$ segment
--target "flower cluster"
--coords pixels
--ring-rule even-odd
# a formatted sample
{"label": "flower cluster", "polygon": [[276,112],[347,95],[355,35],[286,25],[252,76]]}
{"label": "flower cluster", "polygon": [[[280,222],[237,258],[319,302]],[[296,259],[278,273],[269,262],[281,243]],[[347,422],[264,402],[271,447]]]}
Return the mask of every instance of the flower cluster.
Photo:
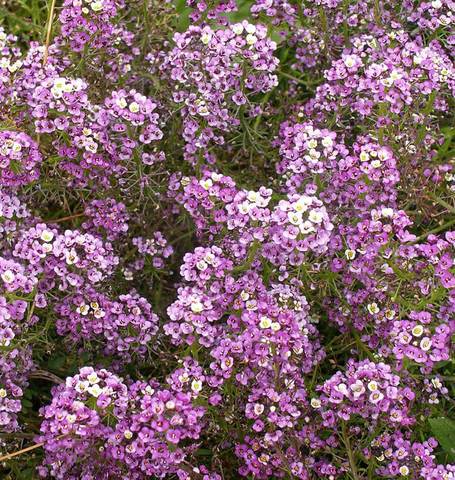
{"label": "flower cluster", "polygon": [[56,324],[58,334],[63,336],[75,343],[86,342],[91,339],[96,340],[98,336],[102,336],[101,343],[105,345],[104,350],[107,355],[117,354],[122,354],[123,361],[127,359],[127,355],[130,351],[144,355],[147,350],[147,346],[156,332],[158,319],[147,300],[139,296],[136,292],[120,295],[117,301],[113,301],[103,294],[99,294],[95,290],[88,288],[79,293],[65,298],[62,303],[56,305],[55,310],[58,317]]}
{"label": "flower cluster", "polygon": [[33,289],[38,280],[28,272],[20,265],[13,261],[0,258],[1,279],[0,288],[0,384],[0,427],[2,431],[10,433],[20,429],[17,416],[23,406],[21,400],[28,383],[28,376],[35,367],[32,357],[32,350],[30,345],[24,345],[22,340],[23,336],[38,319],[28,307],[28,303],[24,299]]}
{"label": "flower cluster", "polygon": [[119,377],[103,369],[98,370],[84,366],[76,376],[67,378],[66,383],[54,389],[52,403],[42,410],[41,441],[45,442],[45,464],[38,469],[42,477],[49,475],[58,479],[88,478],[95,475],[97,479],[119,478],[127,474],[134,479],[140,479],[152,475],[164,476],[170,473],[184,472],[185,458],[190,451],[183,444],[186,439],[198,440],[202,427],[200,419],[204,416],[204,407],[193,407],[191,394],[162,389],[154,382],[136,382],[128,385]]}
{"label": "flower cluster", "polygon": [[344,373],[338,372],[320,387],[321,394],[320,398],[313,398],[310,403],[315,410],[321,408],[321,414],[324,420],[324,424],[329,427],[334,426],[338,419],[349,420],[354,414],[375,421],[380,415],[385,415],[390,423],[398,422],[403,425],[413,423],[412,417],[408,415],[411,403],[416,396],[410,388],[400,386],[400,376],[392,374],[390,366],[383,363],[376,363],[366,360],[358,363],[350,361]]}
{"label": "flower cluster", "polygon": [[128,226],[129,216],[125,205],[121,202],[116,202],[115,199],[109,198],[102,200],[93,200],[87,205],[84,212],[87,218],[87,220],[82,227],[88,231],[100,231],[105,234],[108,240],[114,240],[128,231]]}
{"label": "flower cluster", "polygon": [[33,181],[39,178],[39,166],[42,161],[42,157],[35,141],[25,133],[5,130],[0,133],[0,181],[3,186],[13,186],[24,185]]}
{"label": "flower cluster", "polygon": [[124,6],[124,2],[120,0],[82,0],[78,1],[70,0],[65,0],[59,18],[61,25],[61,35],[63,40],[69,43],[71,49],[77,52],[81,52],[88,43],[91,48],[99,49],[109,45],[108,41],[113,41],[117,37],[113,20]]}
{"label": "flower cluster", "polygon": [[454,465],[445,465],[438,464],[433,451],[437,445],[437,441],[433,437],[423,442],[411,442],[406,434],[396,433],[394,434],[384,434],[374,439],[371,443],[371,447],[368,451],[368,456],[373,454],[381,466],[379,469],[381,476],[392,478],[430,479],[433,480],[439,479],[446,480],[453,478],[455,471]]}
{"label": "flower cluster", "polygon": [[45,477],[48,473],[58,479],[80,478],[96,475],[100,478],[107,478],[110,473],[115,475],[120,473],[114,459],[110,458],[103,447],[105,439],[113,430],[112,424],[115,419],[122,418],[126,413],[128,401],[128,392],[126,386],[119,377],[105,370],[96,370],[90,367],[83,367],[77,375],[67,378],[66,383],[54,388],[52,402],[42,410],[44,419],[41,425],[41,440],[45,442],[46,463],[49,467],[49,471],[45,466],[40,468],[40,474]]}
{"label": "flower cluster", "polygon": [[67,230],[58,234],[56,229],[49,228],[42,222],[33,227],[24,231],[16,243],[13,252],[14,256],[25,261],[45,275],[42,282],[51,283],[59,282],[58,289],[63,290],[82,286],[87,280],[94,285],[109,276],[119,261],[118,257],[114,255],[111,244],[103,241],[98,237],[88,233],[83,233],[76,230]]}
{"label": "flower cluster", "polygon": [[180,480],[285,479],[355,480],[388,478],[447,480],[455,478],[452,449],[455,312],[455,176],[451,111],[455,86],[453,55],[453,5],[452,1],[316,0],[309,2],[282,0],[144,0],[64,0],[46,9],[24,0],[11,11],[8,1],[1,10],[12,33],[0,28],[0,440],[3,448],[0,477],[72,480],[176,479]]}
{"label": "flower cluster", "polygon": [[185,152],[188,159],[194,161],[200,153],[204,156],[204,149],[213,143],[221,145],[225,142],[225,133],[229,132],[240,123],[234,112],[249,103],[249,98],[252,94],[269,91],[277,84],[277,78],[274,72],[279,61],[272,55],[278,46],[267,37],[267,30],[265,26],[245,22],[230,25],[225,29],[215,30],[208,26],[192,26],[185,32],[174,36],[175,46],[164,59],[160,69],[176,87],[172,99],[180,108],[183,121],[183,138],[185,142]]}

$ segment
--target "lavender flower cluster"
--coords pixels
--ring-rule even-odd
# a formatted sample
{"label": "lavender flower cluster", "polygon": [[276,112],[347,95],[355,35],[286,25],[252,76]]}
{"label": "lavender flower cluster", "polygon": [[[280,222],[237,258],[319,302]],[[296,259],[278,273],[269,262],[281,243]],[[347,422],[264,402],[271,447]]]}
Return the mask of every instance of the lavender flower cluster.
{"label": "lavender flower cluster", "polygon": [[455,5],[452,1],[316,0],[311,2],[279,0],[190,0],[182,1],[65,0],[49,6],[46,41],[0,29],[0,437],[2,478],[52,478],[63,480],[176,478],[180,480],[279,479],[374,480],[378,479],[455,480],[454,362],[455,310],[455,170],[451,111],[455,86],[453,58]]}

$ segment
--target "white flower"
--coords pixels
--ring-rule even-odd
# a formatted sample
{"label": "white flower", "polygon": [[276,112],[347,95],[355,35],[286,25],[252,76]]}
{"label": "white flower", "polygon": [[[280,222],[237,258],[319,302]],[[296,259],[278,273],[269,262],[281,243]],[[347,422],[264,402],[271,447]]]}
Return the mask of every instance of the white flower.
{"label": "white flower", "polygon": [[155,391],[150,385],[147,385],[144,390],[148,395],[153,395]]}
{"label": "white flower", "polygon": [[353,55],[347,55],[343,60],[346,67],[351,68],[355,65],[356,61],[356,57]]}
{"label": "white flower", "polygon": [[116,102],[115,102],[117,106],[123,109],[127,107],[127,103],[124,97],[120,97],[116,99]]}
{"label": "white flower", "polygon": [[243,290],[242,291],[240,294],[240,296],[243,301],[247,301],[250,297],[249,293]]}
{"label": "white flower", "polygon": [[73,90],[73,85],[70,83],[66,83],[63,87],[63,91],[67,93],[71,93]]}
{"label": "white flower", "polygon": [[381,215],[386,218],[392,218],[394,214],[394,210],[393,209],[388,207],[385,207],[381,209]]}
{"label": "white flower", "polygon": [[54,236],[53,232],[47,230],[43,230],[40,237],[41,239],[42,240],[46,242],[50,242],[53,240]]}
{"label": "white flower", "polygon": [[431,348],[432,344],[432,340],[430,338],[426,337],[423,337],[420,343],[420,347],[423,351],[427,351]]}
{"label": "white flower", "polygon": [[54,88],[58,90],[63,90],[64,87],[66,83],[66,79],[64,78],[59,77],[54,80],[53,87]]}
{"label": "white flower", "polygon": [[303,197],[300,197],[298,201],[293,204],[293,207],[296,212],[303,213],[307,211],[309,202],[308,202],[307,198]]}
{"label": "white flower", "polygon": [[66,418],[67,421],[71,424],[75,423],[77,418],[76,415],[72,414],[68,414]]}
{"label": "white flower", "polygon": [[22,150],[22,146],[19,143],[15,142],[14,142],[12,146],[12,150],[15,152],[20,152]]}
{"label": "white flower", "polygon": [[350,388],[353,393],[353,396],[356,398],[360,397],[365,391],[365,388],[362,382],[363,381],[357,380],[354,384],[350,385]]}
{"label": "white flower", "polygon": [[88,380],[91,384],[95,384],[99,382],[100,380],[96,372],[93,372],[87,376],[87,382]]}
{"label": "white flower", "polygon": [[105,311],[104,311],[100,309],[96,309],[93,314],[94,314],[94,317],[98,319],[101,318],[105,317]]}
{"label": "white flower", "polygon": [[345,255],[348,260],[353,260],[355,258],[356,254],[355,250],[350,249],[346,249],[345,251]]}
{"label": "white flower", "polygon": [[91,3],[91,7],[94,12],[98,12],[102,10],[103,8],[103,2],[101,1],[95,1]]}
{"label": "white flower", "polygon": [[81,304],[78,308],[77,306],[76,312],[83,315],[83,316],[87,315],[90,309],[90,307],[89,306],[85,304]]}
{"label": "white flower", "polygon": [[1,388],[0,391],[0,398],[5,398],[7,395],[7,391],[5,389]]}
{"label": "white flower", "polygon": [[321,407],[321,401],[319,400],[320,399],[312,398],[310,402],[310,404],[313,408],[318,409]]}
{"label": "white flower", "polygon": [[246,41],[248,45],[254,45],[257,41],[257,37],[255,35],[249,34],[246,37]]}
{"label": "white flower", "polygon": [[381,84],[382,84],[386,87],[388,87],[392,86],[393,82],[393,80],[388,77],[380,80]]}
{"label": "white flower", "polygon": [[205,261],[201,260],[196,264],[197,269],[201,271],[205,271],[208,267],[207,263]]}
{"label": "white flower", "polygon": [[97,384],[93,384],[95,385],[91,385],[87,390],[92,396],[96,398],[100,396],[103,392],[103,391],[99,385]]}
{"label": "white flower", "polygon": [[307,234],[315,231],[315,229],[313,225],[310,221],[306,221],[299,226],[301,234]]}
{"label": "white flower", "polygon": [[196,379],[192,381],[191,388],[193,391],[193,392],[197,393],[201,391],[202,389],[202,382]]}
{"label": "white flower", "polygon": [[379,308],[377,304],[377,303],[374,302],[367,305],[367,309],[369,312],[369,313],[373,315],[378,313],[379,312]]}
{"label": "white flower", "polygon": [[238,205],[238,208],[239,212],[245,215],[248,214],[251,209],[251,205],[246,201],[245,201]]}
{"label": "white flower", "polygon": [[202,116],[208,116],[210,112],[209,111],[205,103],[206,102],[201,102],[197,109],[197,113]]}
{"label": "white flower", "polygon": [[4,282],[4,283],[8,284],[12,283],[15,279],[15,275],[11,270],[7,270],[1,274],[1,277]]}
{"label": "white flower", "polygon": [[260,328],[265,329],[271,328],[272,322],[269,317],[263,316],[260,318],[260,322],[259,324]]}
{"label": "white flower", "polygon": [[346,384],[342,383],[340,383],[340,384],[336,386],[336,388],[339,392],[344,394],[345,395],[349,394],[348,393],[347,387]]}
{"label": "white flower", "polygon": [[332,147],[333,143],[333,141],[331,137],[324,137],[321,142],[323,146],[327,148]]}
{"label": "white flower", "polygon": [[290,223],[297,226],[303,223],[303,221],[302,214],[298,212],[288,212],[288,219]]}
{"label": "white flower", "polygon": [[394,81],[401,78],[402,76],[403,75],[399,72],[393,69],[390,75],[390,79]]}
{"label": "white flower", "polygon": [[140,108],[139,104],[136,102],[132,102],[129,106],[129,108],[130,112],[135,113],[139,112]]}
{"label": "white flower", "polygon": [[409,468],[405,465],[404,465],[399,468],[399,471],[402,476],[407,476],[409,473]]}
{"label": "white flower", "polygon": [[246,32],[249,34],[254,34],[256,32],[256,28],[255,25],[251,24],[248,23],[245,27]]}
{"label": "white flower", "polygon": [[133,437],[133,433],[129,430],[125,430],[124,435],[125,438],[129,440],[130,439]]}
{"label": "white flower", "polygon": [[258,199],[259,195],[257,192],[253,191],[249,191],[247,195],[247,199],[251,202],[255,203]]}
{"label": "white flower", "polygon": [[204,259],[206,263],[212,265],[215,259],[215,255],[209,252],[204,257]]}
{"label": "white flower", "polygon": [[323,218],[323,213],[317,210],[311,210],[309,214],[309,220],[314,223],[316,223],[318,224],[322,222]]}
{"label": "white flower", "polygon": [[439,0],[435,0],[431,2],[431,6],[435,9],[440,9],[442,6],[442,2]]}
{"label": "white flower", "polygon": [[89,385],[89,383],[87,382],[79,381],[74,387],[77,392],[82,393],[86,391]]}
{"label": "white flower", "polygon": [[231,28],[233,32],[237,35],[241,35],[243,33],[244,29],[242,24],[236,24],[231,27]]}
{"label": "white flower", "polygon": [[254,406],[254,411],[257,416],[261,415],[263,413],[265,406],[261,404],[257,403]]}
{"label": "white flower", "polygon": [[381,392],[377,391],[376,391],[372,393],[371,394],[369,398],[369,399],[371,403],[376,404],[380,402],[384,397],[384,396]]}
{"label": "white flower", "polygon": [[394,310],[388,309],[385,312],[385,316],[388,320],[392,320],[395,316],[396,312]]}
{"label": "white flower", "polygon": [[416,337],[420,337],[423,333],[424,329],[422,325],[416,325],[412,330],[412,334]]}
{"label": "white flower", "polygon": [[204,32],[201,36],[201,42],[206,45],[210,42],[212,36],[210,32]]}
{"label": "white flower", "polygon": [[433,378],[431,381],[434,387],[440,389],[442,387],[442,383],[439,378]]}
{"label": "white flower", "polygon": [[191,310],[195,313],[199,313],[203,311],[204,309],[203,305],[200,301],[196,300],[191,305]]}
{"label": "white flower", "polygon": [[362,151],[359,156],[361,162],[365,162],[369,160],[369,158],[370,158],[368,153],[364,151]]}
{"label": "white flower", "polygon": [[213,185],[213,183],[211,179],[205,179],[207,180],[202,180],[201,179],[200,184],[205,190],[209,190]]}
{"label": "white flower", "polygon": [[373,392],[378,390],[378,385],[376,381],[370,381],[367,386],[370,391]]}
{"label": "white flower", "polygon": [[79,259],[75,250],[73,249],[71,249],[71,251],[65,253],[65,257],[66,261],[67,264],[70,265],[77,263]]}

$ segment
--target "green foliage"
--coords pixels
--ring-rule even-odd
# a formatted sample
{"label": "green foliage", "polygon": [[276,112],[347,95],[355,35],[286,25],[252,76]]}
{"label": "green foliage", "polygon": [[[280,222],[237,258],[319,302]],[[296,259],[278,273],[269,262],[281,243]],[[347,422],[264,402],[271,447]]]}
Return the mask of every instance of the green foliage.
{"label": "green foliage", "polygon": [[432,418],[428,420],[430,424],[432,432],[444,450],[447,456],[447,460],[450,462],[455,462],[455,422],[449,418],[443,417],[438,418]]}

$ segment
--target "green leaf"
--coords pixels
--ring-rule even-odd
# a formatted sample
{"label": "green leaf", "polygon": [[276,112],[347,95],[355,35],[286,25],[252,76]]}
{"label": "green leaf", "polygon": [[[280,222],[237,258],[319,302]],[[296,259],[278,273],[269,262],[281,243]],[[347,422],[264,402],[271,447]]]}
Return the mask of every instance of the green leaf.
{"label": "green leaf", "polygon": [[211,450],[207,449],[198,449],[195,453],[195,455],[202,456],[208,456],[212,455],[213,452]]}
{"label": "green leaf", "polygon": [[48,361],[48,365],[50,369],[55,370],[57,370],[61,368],[65,365],[65,360],[66,360],[64,356],[59,356],[52,358]]}
{"label": "green leaf", "polygon": [[22,167],[21,163],[15,160],[11,160],[10,163],[10,168],[14,174],[20,174],[22,171]]}
{"label": "green leaf", "polygon": [[455,422],[448,418],[444,417],[434,418],[429,419],[430,426],[433,433],[448,457],[449,461],[455,461]]}
{"label": "green leaf", "polygon": [[24,409],[29,409],[33,407],[33,405],[31,401],[26,399],[22,399],[22,405]]}

